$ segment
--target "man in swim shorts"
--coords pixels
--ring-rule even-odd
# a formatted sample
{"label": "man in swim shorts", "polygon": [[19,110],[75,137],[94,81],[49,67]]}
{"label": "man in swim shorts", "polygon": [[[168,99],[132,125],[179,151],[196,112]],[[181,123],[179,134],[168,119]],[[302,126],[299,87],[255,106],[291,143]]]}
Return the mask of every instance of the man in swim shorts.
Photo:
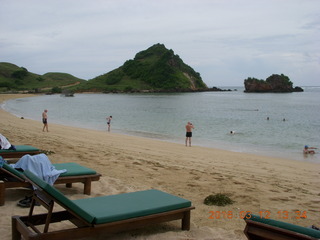
{"label": "man in swim shorts", "polygon": [[189,121],[185,127],[186,129],[186,135],[185,146],[186,144],[186,147],[189,140],[189,144],[190,148],[191,146],[192,130],[194,127],[192,123],[190,122]]}
{"label": "man in swim shorts", "polygon": [[47,114],[48,110],[46,108],[42,114],[42,121],[44,125],[43,127],[43,131],[45,131],[45,128],[48,133],[48,125],[47,118],[48,118]]}

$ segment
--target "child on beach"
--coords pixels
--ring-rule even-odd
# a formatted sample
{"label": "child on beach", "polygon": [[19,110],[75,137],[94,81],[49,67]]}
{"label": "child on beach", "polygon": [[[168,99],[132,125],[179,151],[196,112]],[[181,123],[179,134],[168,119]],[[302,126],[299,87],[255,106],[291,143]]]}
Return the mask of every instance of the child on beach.
{"label": "child on beach", "polygon": [[48,133],[48,124],[47,119],[48,121],[48,115],[47,114],[48,110],[46,108],[42,114],[42,121],[44,125],[43,126],[43,133],[45,130],[45,128]]}
{"label": "child on beach", "polygon": [[108,132],[110,132],[111,123],[112,117],[113,116],[110,116],[106,118],[107,120]]}

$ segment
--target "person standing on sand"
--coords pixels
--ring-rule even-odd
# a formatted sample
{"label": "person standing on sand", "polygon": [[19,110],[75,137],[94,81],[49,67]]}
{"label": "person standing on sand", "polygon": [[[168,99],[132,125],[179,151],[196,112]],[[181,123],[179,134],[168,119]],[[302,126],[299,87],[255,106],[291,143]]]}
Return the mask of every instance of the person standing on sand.
{"label": "person standing on sand", "polygon": [[112,117],[113,116],[110,116],[106,118],[107,120],[108,132],[110,132],[111,123]]}
{"label": "person standing on sand", "polygon": [[186,147],[189,140],[189,144],[190,148],[191,146],[192,130],[194,127],[192,123],[190,122],[189,121],[185,127],[186,129],[186,135],[185,146],[186,144]]}
{"label": "person standing on sand", "polygon": [[45,130],[45,128],[48,133],[48,124],[47,120],[48,118],[47,114],[48,110],[46,108],[42,114],[42,121],[44,125],[43,128],[43,133]]}

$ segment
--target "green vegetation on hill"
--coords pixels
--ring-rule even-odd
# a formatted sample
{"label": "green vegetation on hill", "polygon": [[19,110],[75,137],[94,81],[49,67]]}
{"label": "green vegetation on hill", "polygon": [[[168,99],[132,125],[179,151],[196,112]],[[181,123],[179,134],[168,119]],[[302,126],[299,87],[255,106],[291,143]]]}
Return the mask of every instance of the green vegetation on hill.
{"label": "green vegetation on hill", "polygon": [[140,52],[135,55],[134,59],[128,60],[120,67],[104,74],[87,81],[75,77],[66,73],[48,73],[41,75],[29,72],[26,68],[17,66],[13,64],[4,62],[0,62],[0,92],[15,92],[19,91],[36,92],[47,92],[58,93],[65,89],[69,91],[78,92],[90,91],[93,92],[142,92],[146,91],[153,92],[169,92],[218,90],[220,89],[209,89],[202,80],[200,74],[184,63],[180,57],[174,54],[173,50],[169,50],[162,44],[156,44],[145,50]]}
{"label": "green vegetation on hill", "polygon": [[137,53],[133,60],[128,60],[120,67],[105,74],[99,76],[74,88],[78,91],[100,91],[102,90],[107,92],[118,91],[128,92],[133,91],[193,91],[207,89],[206,85],[202,80],[200,74],[184,63],[179,56],[174,54],[173,50],[167,50],[163,44],[156,44],[146,50]]}
{"label": "green vegetation on hill", "polygon": [[39,75],[34,73],[29,72],[26,68],[17,66],[13,64],[4,62],[0,62],[0,92],[6,92],[25,91],[38,92],[47,91],[51,91],[52,87],[56,91],[63,88],[84,82],[85,80],[77,78],[69,74],[63,73],[47,73],[43,75]]}

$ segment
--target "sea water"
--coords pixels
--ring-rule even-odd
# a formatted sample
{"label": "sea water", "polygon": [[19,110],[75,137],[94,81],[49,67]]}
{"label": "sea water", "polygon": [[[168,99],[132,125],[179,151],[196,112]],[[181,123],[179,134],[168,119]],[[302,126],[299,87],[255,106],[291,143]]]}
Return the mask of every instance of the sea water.
{"label": "sea water", "polygon": [[[304,156],[302,152],[304,145],[320,147],[320,87],[304,87],[304,92],[292,93],[244,93],[242,87],[232,87],[232,91],[214,92],[155,94],[77,94],[73,97],[63,97],[59,95],[48,95],[10,100],[2,105],[4,109],[18,116],[39,121],[39,130],[42,130],[41,115],[44,109],[48,109],[48,123],[53,123],[106,131],[106,118],[112,114],[111,131],[124,134],[157,139],[184,144],[185,138],[185,125],[189,121],[195,125],[192,140],[193,145],[230,150],[230,151],[251,153],[303,161],[320,162],[320,149],[312,156]],[[230,131],[235,131],[235,134],[230,134]]]}

